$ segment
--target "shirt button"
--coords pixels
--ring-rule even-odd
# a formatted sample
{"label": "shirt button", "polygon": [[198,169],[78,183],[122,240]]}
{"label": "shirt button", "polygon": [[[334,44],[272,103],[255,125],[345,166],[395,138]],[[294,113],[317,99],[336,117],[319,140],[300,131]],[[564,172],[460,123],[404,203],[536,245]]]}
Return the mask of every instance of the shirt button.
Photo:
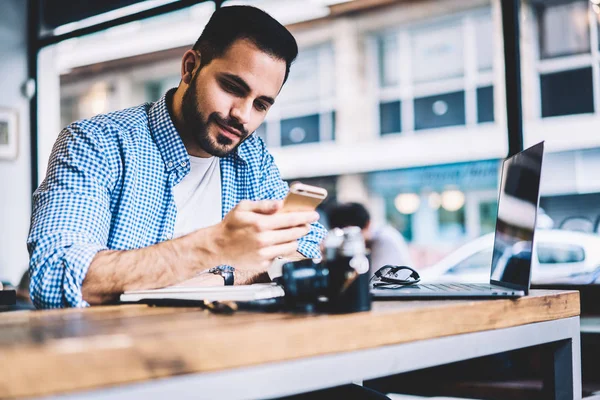
{"label": "shirt button", "polygon": [[173,162],[169,161],[167,165],[169,166],[167,167],[172,167],[173,166]]}
{"label": "shirt button", "polygon": [[185,167],[187,164],[187,162],[183,161],[183,163],[182,161],[180,165],[183,167]]}
{"label": "shirt button", "polygon": [[173,238],[173,234],[171,233],[167,233],[165,236],[165,237],[167,240],[171,240]]}

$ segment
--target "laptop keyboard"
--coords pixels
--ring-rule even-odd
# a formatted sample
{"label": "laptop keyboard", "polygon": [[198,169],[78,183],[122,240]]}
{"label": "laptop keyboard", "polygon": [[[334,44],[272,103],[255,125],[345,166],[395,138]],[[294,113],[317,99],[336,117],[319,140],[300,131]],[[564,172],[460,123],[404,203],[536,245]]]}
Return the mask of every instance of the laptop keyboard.
{"label": "laptop keyboard", "polygon": [[469,284],[447,283],[442,283],[438,284],[419,284],[420,288],[423,288],[435,291],[450,292],[470,292],[490,291],[494,289],[488,284]]}

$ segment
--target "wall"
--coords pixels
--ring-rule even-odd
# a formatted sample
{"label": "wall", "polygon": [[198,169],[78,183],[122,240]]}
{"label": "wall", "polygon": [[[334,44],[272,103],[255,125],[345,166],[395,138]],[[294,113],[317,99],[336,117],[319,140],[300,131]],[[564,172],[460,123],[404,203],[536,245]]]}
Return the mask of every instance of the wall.
{"label": "wall", "polygon": [[0,107],[13,109],[18,112],[18,154],[15,160],[0,160],[0,280],[7,280],[17,284],[28,263],[28,255],[26,247],[26,238],[28,233],[31,203],[31,179],[29,133],[29,102],[21,93],[21,86],[27,77],[27,1],[19,0],[3,0],[0,20]]}

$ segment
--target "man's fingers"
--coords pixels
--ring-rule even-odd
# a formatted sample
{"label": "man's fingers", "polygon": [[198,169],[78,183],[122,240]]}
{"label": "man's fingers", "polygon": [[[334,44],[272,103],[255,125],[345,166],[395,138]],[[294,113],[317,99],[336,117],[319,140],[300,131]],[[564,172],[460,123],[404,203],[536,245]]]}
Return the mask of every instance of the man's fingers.
{"label": "man's fingers", "polygon": [[265,248],[261,251],[263,256],[269,260],[273,260],[277,257],[294,253],[297,249],[298,244],[295,240],[290,242],[272,246]]}
{"label": "man's fingers", "polygon": [[263,218],[260,222],[261,227],[265,230],[275,230],[284,229],[306,225],[316,222],[319,218],[319,214],[315,211],[308,212],[297,212],[279,213]]}
{"label": "man's fingers", "polygon": [[238,204],[237,209],[241,211],[247,211],[254,212],[262,214],[272,214],[277,212],[282,206],[282,201],[278,200],[267,200],[257,201],[243,200]]}
{"label": "man's fingers", "polygon": [[286,229],[268,231],[260,234],[260,241],[264,246],[268,246],[277,245],[294,241],[304,236],[310,232],[310,224]]}

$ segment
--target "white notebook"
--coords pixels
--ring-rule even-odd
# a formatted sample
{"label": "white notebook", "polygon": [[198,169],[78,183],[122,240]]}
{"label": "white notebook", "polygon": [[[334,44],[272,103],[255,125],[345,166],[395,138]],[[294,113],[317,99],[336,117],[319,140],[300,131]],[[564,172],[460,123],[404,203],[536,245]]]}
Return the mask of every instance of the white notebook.
{"label": "white notebook", "polygon": [[127,291],[120,296],[120,302],[136,302],[147,299],[169,299],[192,300],[223,301],[249,301],[267,299],[285,296],[283,288],[275,283],[261,283],[260,284],[229,286],[196,287],[184,286],[172,286],[159,289]]}

